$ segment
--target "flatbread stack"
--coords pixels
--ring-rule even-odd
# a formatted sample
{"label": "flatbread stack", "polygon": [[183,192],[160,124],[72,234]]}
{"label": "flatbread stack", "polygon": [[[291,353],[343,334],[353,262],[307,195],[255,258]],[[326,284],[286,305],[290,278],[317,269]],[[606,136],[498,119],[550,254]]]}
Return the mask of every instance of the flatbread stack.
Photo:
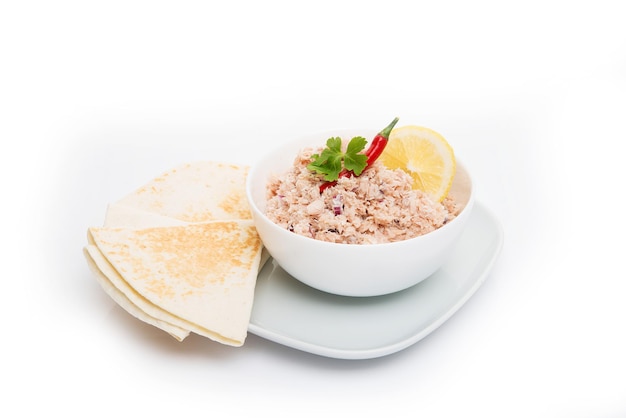
{"label": "flatbread stack", "polygon": [[108,206],[103,227],[88,227],[88,244],[83,248],[86,258],[99,283],[111,298],[133,316],[168,333],[181,342],[192,332],[230,346],[240,346],[244,343],[250,318],[257,275],[265,257],[262,244],[252,221],[245,193],[245,181],[249,167],[208,161],[203,161],[183,165],[167,172],[114,203]]}

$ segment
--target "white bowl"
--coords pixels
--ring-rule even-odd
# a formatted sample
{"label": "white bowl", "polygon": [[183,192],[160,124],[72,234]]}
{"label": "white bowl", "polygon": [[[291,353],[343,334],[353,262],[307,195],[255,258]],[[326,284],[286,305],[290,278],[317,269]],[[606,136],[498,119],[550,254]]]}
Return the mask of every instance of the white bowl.
{"label": "white bowl", "polygon": [[422,236],[398,242],[360,245],[325,242],[293,233],[277,225],[265,215],[268,180],[273,175],[282,173],[289,169],[299,151],[308,146],[324,146],[327,138],[334,136],[345,138],[363,136],[371,140],[378,132],[365,129],[351,129],[306,135],[287,143],[263,157],[251,169],[247,177],[246,190],[256,228],[266,248],[274,259],[285,271],[298,280],[316,289],[337,295],[363,297],[383,295],[403,290],[412,286],[427,278],[440,268],[450,254],[451,249],[463,231],[473,206],[474,194],[471,178],[464,166],[457,160],[457,170],[450,194],[462,209],[457,217],[440,228]]}

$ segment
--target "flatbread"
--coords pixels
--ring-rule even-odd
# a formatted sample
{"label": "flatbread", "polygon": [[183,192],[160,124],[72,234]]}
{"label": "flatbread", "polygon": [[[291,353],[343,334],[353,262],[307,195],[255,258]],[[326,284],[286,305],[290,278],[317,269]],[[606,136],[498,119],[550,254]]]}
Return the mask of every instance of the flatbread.
{"label": "flatbread", "polygon": [[[190,333],[190,328],[194,328],[194,325],[173,316],[168,312],[149,302],[134,290],[119,274],[103,255],[93,240],[90,233],[88,236],[88,245],[84,247],[84,255],[92,272],[103,289],[120,307],[136,318],[167,332],[177,340],[182,342]],[[169,226],[186,225],[184,221],[152,213],[118,203],[108,205],[104,223],[104,227],[121,227],[136,228],[162,226]],[[201,330],[196,330],[196,333],[201,333]]]}
{"label": "flatbread", "polygon": [[[189,335],[191,330],[200,335],[206,336],[206,330],[172,315],[168,312],[153,304],[138,293],[125,281],[103,255],[96,245],[86,245],[83,251],[92,272],[103,289],[118,305],[134,317],[146,323],[154,326],[168,333],[181,343]],[[270,257],[265,247],[262,251],[259,271]],[[210,333],[214,340],[219,340],[218,336]]]}
{"label": "flatbread", "polygon": [[[184,225],[188,223],[182,220],[161,215],[149,212],[145,210],[119,203],[113,203],[108,205],[103,226],[110,227],[124,227],[139,228],[161,226],[171,226]],[[207,221],[213,219],[204,219],[201,221]]]}
{"label": "flatbread", "polygon": [[[173,324],[170,322],[177,322],[169,314],[146,300],[137,293],[127,284],[110,264],[95,245],[89,245],[84,248],[84,254],[88,262],[89,267],[94,274],[98,282],[107,294],[121,307],[136,318],[146,323],[156,327],[168,333],[178,341],[182,341],[191,333],[188,329]],[[158,317],[166,318],[167,320],[158,319]],[[152,311],[152,315],[147,313]],[[125,295],[129,294],[130,298]],[[117,285],[113,285],[114,281]]]}
{"label": "flatbread", "polygon": [[214,220],[252,219],[245,191],[245,181],[249,170],[248,166],[209,161],[199,161],[181,165],[160,175],[119,200],[115,204],[142,210],[149,213],[192,223]]}
{"label": "flatbread", "polygon": [[[159,322],[152,324],[169,332],[173,329],[181,337],[181,331],[170,326],[191,331],[228,345],[241,346],[245,340],[252,307],[256,279],[261,262],[262,244],[251,220],[234,220],[230,221],[214,221],[174,226],[163,226],[148,228],[111,227],[89,228],[90,241],[94,244],[86,246],[86,253],[109,282],[142,312]],[[109,269],[103,259],[111,265]]]}
{"label": "flatbread", "polygon": [[[148,298],[136,288],[132,272],[119,270],[109,259],[119,259],[121,254],[113,254],[105,248],[101,249],[94,238],[94,234],[108,237],[110,245],[114,245],[116,239],[128,239],[127,234],[134,235],[141,234],[140,230],[170,227],[215,221],[236,220],[240,226],[250,227],[251,217],[245,193],[245,182],[249,167],[209,161],[200,161],[182,165],[159,176],[117,201],[108,205],[102,228],[93,228],[88,231],[88,244],[83,251],[89,265],[99,283],[110,297],[131,315],[167,332],[180,342],[192,332],[226,344],[238,346],[243,344],[245,333],[242,329],[243,319],[247,317],[246,326],[249,319],[257,273],[270,256],[262,245],[257,270],[253,268],[257,258],[256,240],[250,240],[255,243],[249,250],[254,254],[251,268],[239,277],[248,287],[248,294],[242,290],[226,291],[227,285],[221,289],[230,296],[222,301],[228,305],[236,295],[249,302],[239,304],[239,314],[234,316],[239,322],[239,330],[231,336],[224,332],[210,328],[220,321],[195,323],[193,318],[204,317],[224,318],[224,313],[232,316],[228,307],[224,310],[220,304],[214,304],[201,315],[199,311],[193,312],[172,312],[160,305],[162,301]],[[226,269],[230,262],[238,263],[242,261],[225,258],[220,261],[216,260],[215,265]],[[230,310],[236,310],[237,305],[229,304]],[[168,234],[167,229],[161,229],[162,234]],[[127,263],[132,258],[129,250]],[[153,245],[160,241],[156,236]],[[237,328],[237,320],[231,325]],[[214,292],[219,300],[219,292]],[[175,281],[171,278],[164,281]],[[149,277],[157,277],[150,273]]]}

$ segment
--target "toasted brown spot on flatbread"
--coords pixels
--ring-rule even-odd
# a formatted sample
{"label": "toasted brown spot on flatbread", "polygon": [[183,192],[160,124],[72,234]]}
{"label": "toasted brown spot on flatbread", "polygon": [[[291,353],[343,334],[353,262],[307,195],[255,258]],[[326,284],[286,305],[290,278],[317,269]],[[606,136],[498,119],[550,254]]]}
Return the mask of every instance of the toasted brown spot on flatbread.
{"label": "toasted brown spot on flatbread", "polygon": [[240,219],[251,219],[251,213],[248,206],[247,199],[246,195],[239,190],[234,190],[229,194],[219,203],[219,207],[223,209],[225,212],[230,213]]}

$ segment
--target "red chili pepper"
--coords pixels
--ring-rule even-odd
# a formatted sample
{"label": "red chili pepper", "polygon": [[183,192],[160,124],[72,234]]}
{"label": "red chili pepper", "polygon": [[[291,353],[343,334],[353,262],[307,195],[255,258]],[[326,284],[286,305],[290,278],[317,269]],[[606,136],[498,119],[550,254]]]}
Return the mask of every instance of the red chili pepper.
{"label": "red chili pepper", "polygon": [[378,134],[376,135],[365,154],[368,155],[367,166],[371,166],[378,158],[382,153],[388,142],[390,133],[399,119],[396,117],[389,125]]}
{"label": "red chili pepper", "polygon": [[[396,117],[390,124],[375,136],[365,153],[368,157],[365,169],[370,166],[379,158],[388,142],[390,133],[398,121],[400,119]],[[324,182],[320,187],[320,194],[327,188],[336,185],[337,181]],[[339,174],[339,177],[351,177],[354,173],[344,168]]]}

